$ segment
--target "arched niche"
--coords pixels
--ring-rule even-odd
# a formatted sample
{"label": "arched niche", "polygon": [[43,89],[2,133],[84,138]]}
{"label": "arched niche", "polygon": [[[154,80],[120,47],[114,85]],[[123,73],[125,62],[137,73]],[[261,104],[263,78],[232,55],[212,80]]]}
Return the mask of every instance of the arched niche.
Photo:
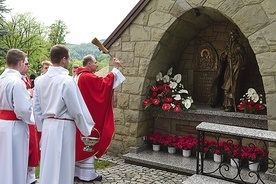
{"label": "arched niche", "polygon": [[166,30],[158,44],[151,60],[147,75],[149,79],[153,82],[158,71],[165,72],[172,66],[174,69],[174,73],[182,73],[182,82],[188,90],[191,95],[195,97],[195,103],[207,105],[210,105],[211,85],[217,73],[217,69],[211,72],[209,71],[205,71],[197,72],[195,64],[199,58],[197,57],[200,53],[200,42],[197,40],[202,40],[213,48],[213,50],[217,56],[217,60],[214,62],[218,62],[221,53],[229,41],[229,31],[232,29],[237,29],[241,36],[239,40],[244,46],[246,48],[247,58],[247,63],[240,78],[241,82],[241,88],[237,98],[244,96],[248,88],[254,88],[258,93],[263,95],[264,103],[265,101],[265,93],[262,79],[257,62],[256,57],[247,39],[240,30],[239,27],[224,16],[218,11],[211,8],[202,8],[192,9],[186,12],[175,20],[170,27]]}

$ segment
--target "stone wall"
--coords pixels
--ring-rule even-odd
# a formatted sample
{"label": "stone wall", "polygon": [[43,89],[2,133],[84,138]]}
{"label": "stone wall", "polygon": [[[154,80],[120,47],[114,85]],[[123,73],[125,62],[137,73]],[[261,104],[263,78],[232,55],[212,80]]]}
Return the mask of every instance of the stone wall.
{"label": "stone wall", "polygon": [[[275,9],[276,1],[272,0],[238,0],[234,1],[228,0],[152,0],[146,7],[116,41],[109,50],[120,59],[125,67],[122,71],[126,77],[126,81],[115,92],[115,98],[114,111],[116,128],[116,132],[109,151],[115,154],[122,154],[128,152],[130,146],[140,146],[144,144],[142,138],[153,126],[153,118],[149,112],[142,109],[142,102],[149,88],[150,84],[154,82],[155,76],[159,71],[166,71],[173,61],[179,61],[183,52],[180,48],[186,48],[190,41],[204,29],[214,22],[229,21],[238,26],[242,33],[248,41],[256,57],[263,81],[267,102],[267,108],[268,130],[276,130],[276,53],[276,38],[275,34],[276,26],[276,16]],[[196,16],[193,8],[198,8],[201,14],[200,16]],[[276,148],[271,148],[270,153],[276,157]]]}

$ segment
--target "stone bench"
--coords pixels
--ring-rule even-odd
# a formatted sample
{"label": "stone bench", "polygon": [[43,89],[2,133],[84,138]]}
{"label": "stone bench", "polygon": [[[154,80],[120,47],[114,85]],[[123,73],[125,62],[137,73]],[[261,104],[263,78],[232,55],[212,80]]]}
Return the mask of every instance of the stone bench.
{"label": "stone bench", "polygon": [[[206,122],[202,122],[195,128],[198,132],[198,138],[205,139],[205,132],[220,136],[222,135],[226,135],[237,138],[242,145],[242,139],[247,138],[251,140],[256,140],[263,141],[266,146],[266,142],[272,142],[276,143],[276,132],[272,131],[257,129],[241,127],[228,125],[219,124]],[[268,178],[263,178],[264,176],[267,177],[267,174],[256,171],[253,172],[245,169],[241,166],[234,169],[224,163],[218,164],[218,168],[213,168],[213,171],[204,171],[205,167],[204,166],[204,159],[200,159],[197,156],[197,168],[196,173],[199,174],[210,176],[225,180],[232,181],[239,183],[259,183]],[[265,159],[267,165],[269,160],[273,162],[272,167],[269,167],[270,169],[275,167],[275,162],[271,159]],[[226,174],[221,174],[222,168],[232,173]],[[271,164],[271,162],[268,163]]]}
{"label": "stone bench", "polygon": [[276,142],[276,132],[272,131],[257,129],[241,127],[228,125],[218,124],[205,122],[201,122],[196,128],[198,131],[211,132],[228,135],[230,135],[248,138],[261,140],[273,142]]}

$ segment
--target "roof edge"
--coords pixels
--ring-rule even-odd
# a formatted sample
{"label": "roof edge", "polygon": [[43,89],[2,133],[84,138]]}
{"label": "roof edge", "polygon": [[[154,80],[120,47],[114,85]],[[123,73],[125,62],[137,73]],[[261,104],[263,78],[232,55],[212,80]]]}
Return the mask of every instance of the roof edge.
{"label": "roof edge", "polygon": [[119,37],[132,22],[139,14],[150,1],[151,0],[140,0],[130,12],[118,26],[110,35],[104,42],[103,44],[108,50],[111,46]]}

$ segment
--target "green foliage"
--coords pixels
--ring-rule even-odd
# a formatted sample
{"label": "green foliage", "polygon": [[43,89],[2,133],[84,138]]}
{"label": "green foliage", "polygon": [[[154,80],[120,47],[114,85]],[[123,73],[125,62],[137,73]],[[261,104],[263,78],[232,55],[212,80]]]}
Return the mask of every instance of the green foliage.
{"label": "green foliage", "polygon": [[69,69],[69,75],[73,76],[72,75],[72,67],[74,64],[78,64],[81,68],[82,66],[82,61],[74,60],[76,61],[71,61],[69,64],[68,71]]}
{"label": "green foliage", "polygon": [[70,33],[67,31],[67,27],[65,23],[61,20],[56,20],[55,23],[54,23],[49,27],[50,31],[50,32],[48,36],[49,41],[51,45],[61,44],[65,44],[66,43],[65,40],[66,34]]}
{"label": "green foliage", "polygon": [[[40,23],[28,13],[22,14],[17,14],[11,17],[11,21],[3,21],[3,28],[9,32],[9,34],[4,35],[0,42],[1,47],[8,48],[6,49],[16,48],[20,49],[28,55],[29,61],[31,65],[31,69],[30,73],[38,74],[40,67],[42,61],[48,58],[49,50],[49,44],[46,39],[46,33],[47,29]],[[4,62],[0,64],[0,68],[6,63]]]}
{"label": "green foliage", "polygon": [[[11,21],[8,21],[3,18],[2,13],[10,11],[3,5],[4,0],[0,0],[0,68],[0,75],[6,67],[6,63],[5,59],[7,51],[12,48],[16,48],[20,49],[25,52],[28,56],[29,61],[30,65],[30,70],[29,74],[34,74],[37,76],[39,76],[41,72],[41,63],[45,60],[49,60],[49,52],[52,45],[57,44],[65,44],[65,37],[68,32],[67,27],[61,20],[57,20],[49,27],[43,26],[45,25],[39,22],[29,13],[17,14],[11,17]],[[82,58],[86,55],[90,54],[94,55],[99,64],[98,70],[108,65],[110,58],[108,54],[104,54],[94,45],[90,43],[83,43],[81,44],[66,44],[70,51],[72,62],[70,65],[68,70],[69,70],[71,74],[71,68],[73,63],[77,63],[82,67]],[[104,42],[104,39],[99,41]]]}
{"label": "green foliage", "polygon": [[[68,43],[65,45],[69,48],[71,57],[74,60],[82,60],[83,57],[89,54],[91,54],[95,56],[96,57],[102,54],[100,50],[94,45],[90,43],[83,43],[76,45],[78,44],[72,44]],[[104,55],[106,55],[105,53]]]}
{"label": "green foliage", "polygon": [[0,0],[0,18],[3,19],[4,18],[2,13],[6,13],[10,12],[10,9],[6,8],[6,6],[4,4],[5,0]]}
{"label": "green foliage", "polygon": [[95,159],[94,166],[96,170],[99,169],[105,169],[105,168],[114,166],[117,164],[104,160]]}
{"label": "green foliage", "polygon": [[[69,44],[69,43],[65,45],[69,48],[70,52],[70,54],[72,61],[70,64],[69,69],[71,75],[72,65],[75,63],[80,64],[78,65],[82,66],[82,61],[83,57],[90,54],[94,56],[98,62],[98,70],[99,70],[109,65],[110,56],[107,54],[103,54],[98,48],[98,47],[90,43],[73,44]],[[104,40],[101,40],[101,42],[104,42]]]}
{"label": "green foliage", "polygon": [[[0,0],[0,40],[2,40],[3,36],[8,34],[9,33],[8,30],[5,29],[3,25],[4,25],[4,18],[3,13],[7,13],[11,10],[9,8],[8,10],[4,4],[5,0]],[[0,63],[1,61],[1,59],[5,58],[5,53],[7,52],[8,48],[2,45],[0,45]],[[1,71],[1,63],[0,64],[0,73]]]}
{"label": "green foliage", "polygon": [[107,61],[101,61],[103,62],[98,62],[98,69],[96,70],[100,70],[105,67],[109,65],[109,62]]}

